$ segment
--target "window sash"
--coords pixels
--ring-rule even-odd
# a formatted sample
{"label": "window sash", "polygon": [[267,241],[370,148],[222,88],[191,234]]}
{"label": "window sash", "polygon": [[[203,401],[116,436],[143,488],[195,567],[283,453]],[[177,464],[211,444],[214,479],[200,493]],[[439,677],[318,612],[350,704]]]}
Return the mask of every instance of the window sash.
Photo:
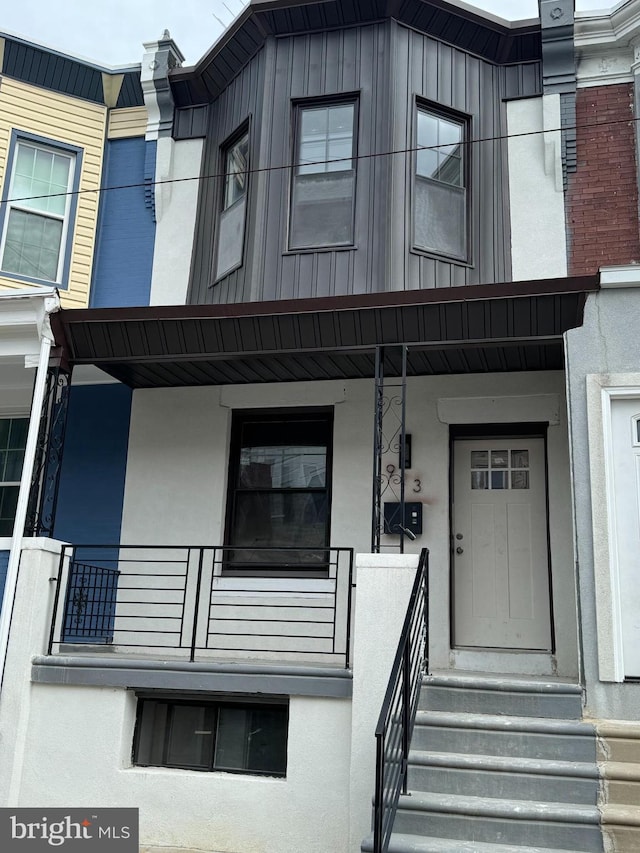
{"label": "window sash", "polygon": [[463,262],[468,260],[468,185],[465,142],[468,134],[466,120],[452,118],[418,105],[416,112],[416,150],[414,158],[413,199],[412,209],[413,223],[413,246],[417,249]]}
{"label": "window sash", "polygon": [[289,250],[312,249],[335,246],[349,246],[353,244],[356,171],[355,162],[357,104],[355,100],[315,105],[298,105],[297,110],[296,135],[290,199]]}
{"label": "window sash", "polygon": [[139,766],[156,766],[205,771],[219,771],[257,775],[286,776],[288,713],[287,705],[280,702],[256,702],[194,701],[145,698],[138,699],[136,730],[134,740],[134,763]]}
{"label": "window sash", "polygon": [[219,207],[213,271],[214,281],[217,281],[242,265],[243,257],[249,173],[249,132],[247,128],[242,134],[234,136],[235,141],[221,146],[220,151],[223,174],[223,180]]}
{"label": "window sash", "polygon": [[75,155],[28,141],[17,139],[9,185],[1,250],[1,268],[5,272],[47,281],[60,282],[63,268],[71,198],[75,167]]}
{"label": "window sash", "polygon": [[224,159],[225,185],[223,203],[224,212],[246,196],[248,180],[248,162],[249,154],[248,150],[249,136],[247,131],[234,143],[226,148]]}
{"label": "window sash", "polygon": [[296,574],[326,576],[330,521],[331,438],[332,422],[330,414],[265,415],[240,415],[234,423],[234,434],[230,463],[225,572],[291,576]]}

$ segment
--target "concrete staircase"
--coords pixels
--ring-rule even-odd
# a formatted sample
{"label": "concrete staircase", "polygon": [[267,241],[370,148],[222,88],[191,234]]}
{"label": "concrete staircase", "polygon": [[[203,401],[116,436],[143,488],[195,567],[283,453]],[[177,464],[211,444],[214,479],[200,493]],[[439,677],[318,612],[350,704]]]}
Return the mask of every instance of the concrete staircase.
{"label": "concrete staircase", "polygon": [[[400,798],[389,853],[549,853],[554,850],[593,853],[604,850],[598,808],[599,773],[596,761],[596,734],[593,726],[581,720],[581,691],[577,685],[553,681],[443,674],[428,676],[424,682],[409,755],[408,794]],[[372,850],[370,838],[363,844],[362,851]]]}

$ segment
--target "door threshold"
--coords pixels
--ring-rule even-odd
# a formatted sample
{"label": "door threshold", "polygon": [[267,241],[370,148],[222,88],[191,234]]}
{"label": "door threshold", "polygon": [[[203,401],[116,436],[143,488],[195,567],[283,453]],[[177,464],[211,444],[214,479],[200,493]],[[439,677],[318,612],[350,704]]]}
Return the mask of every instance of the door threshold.
{"label": "door threshold", "polygon": [[529,676],[558,676],[556,656],[550,652],[512,651],[503,651],[491,649],[451,649],[449,657],[450,669],[471,672],[480,672],[488,674],[522,675]]}

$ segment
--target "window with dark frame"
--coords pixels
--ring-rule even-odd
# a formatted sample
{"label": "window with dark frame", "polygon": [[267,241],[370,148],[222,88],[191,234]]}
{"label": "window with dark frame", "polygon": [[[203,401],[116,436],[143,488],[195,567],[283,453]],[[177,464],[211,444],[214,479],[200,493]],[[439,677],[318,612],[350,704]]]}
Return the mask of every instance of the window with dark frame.
{"label": "window with dark frame", "polygon": [[139,697],[133,749],[133,764],[140,766],[155,766],[205,771],[215,771],[284,777],[287,769],[288,705],[284,700],[252,702],[216,700]]}
{"label": "window with dark frame", "polygon": [[415,248],[466,262],[468,253],[467,228],[467,170],[465,142],[468,136],[468,120],[437,112],[419,104],[417,108],[413,219],[413,242]]}
{"label": "window with dark frame", "polygon": [[291,250],[338,246],[350,246],[353,242],[353,229],[356,169],[355,150],[357,106],[355,98],[331,103],[305,103],[296,106],[296,134],[291,195],[289,246]]}
{"label": "window with dark frame", "polygon": [[12,536],[24,458],[29,418],[0,418],[0,536]]}
{"label": "window with dark frame", "polygon": [[222,148],[222,160],[224,180],[221,209],[219,216],[216,254],[215,279],[219,278],[241,265],[243,256],[249,162],[249,132],[247,126],[243,131]]}
{"label": "window with dark frame", "polygon": [[225,573],[250,575],[326,577],[329,540],[332,412],[283,413],[265,412],[261,413],[236,413],[233,420],[230,464]]}

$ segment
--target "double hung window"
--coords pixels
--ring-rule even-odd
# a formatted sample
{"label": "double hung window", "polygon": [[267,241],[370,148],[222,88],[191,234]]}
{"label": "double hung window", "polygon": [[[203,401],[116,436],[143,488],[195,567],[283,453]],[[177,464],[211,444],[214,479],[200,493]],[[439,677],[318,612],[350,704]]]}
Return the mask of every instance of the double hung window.
{"label": "double hung window", "polygon": [[292,182],[289,249],[298,249],[349,245],[353,243],[353,228],[356,170],[355,130],[357,109],[355,100],[332,103],[298,105],[296,109],[296,142],[294,156],[295,163]]}
{"label": "double hung window", "polygon": [[288,706],[282,702],[240,703],[219,701],[139,698],[134,749],[134,763],[143,766],[161,766],[206,771],[222,771],[263,775],[282,776],[286,774],[287,752]]}
{"label": "double hung window", "polygon": [[71,201],[70,193],[74,185],[75,155],[64,150],[17,138],[14,146],[13,161],[8,189],[1,249],[2,253],[1,266],[3,272],[16,274],[27,278],[58,283],[62,281],[65,256],[65,246],[70,217]]}
{"label": "double hung window", "polygon": [[414,248],[464,261],[467,261],[467,169],[465,143],[467,135],[467,121],[444,115],[419,106],[417,110],[414,194]]}
{"label": "double hung window", "polygon": [[249,166],[249,130],[245,128],[235,139],[223,147],[222,156],[224,178],[221,211],[219,217],[215,278],[219,278],[241,265],[243,253]]}
{"label": "double hung window", "polygon": [[25,451],[28,426],[28,418],[1,418],[0,423],[0,536],[8,536],[12,534]]}
{"label": "double hung window", "polygon": [[324,413],[292,414],[237,414],[233,426],[227,535],[228,555],[227,572],[276,576],[299,575],[325,577],[329,539],[331,416]]}

